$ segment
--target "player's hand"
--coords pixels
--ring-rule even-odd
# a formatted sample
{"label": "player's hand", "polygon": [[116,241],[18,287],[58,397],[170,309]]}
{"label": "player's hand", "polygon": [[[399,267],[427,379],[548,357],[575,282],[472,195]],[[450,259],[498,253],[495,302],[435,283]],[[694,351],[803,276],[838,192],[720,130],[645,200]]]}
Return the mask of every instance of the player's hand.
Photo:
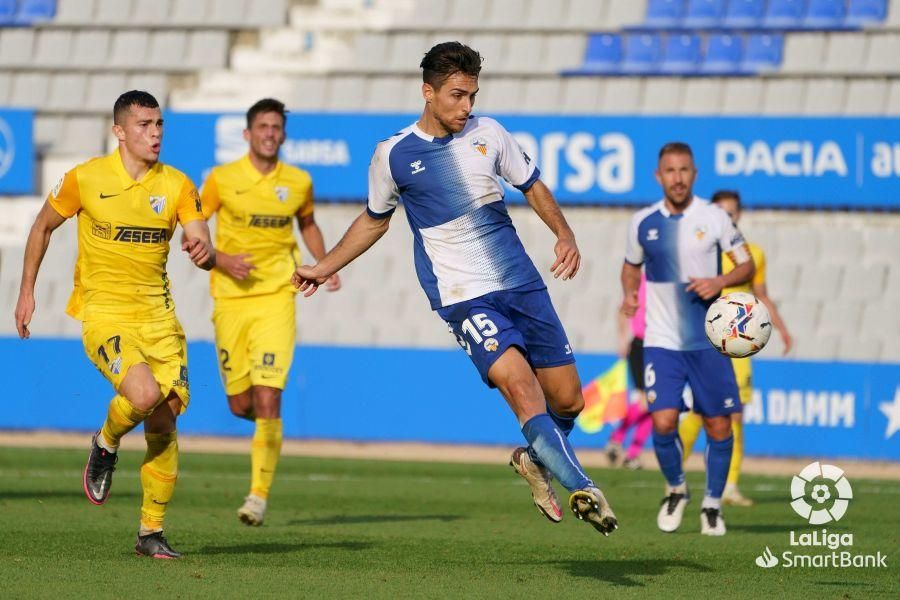
{"label": "player's hand", "polygon": [[239,281],[242,281],[247,278],[252,270],[257,267],[248,260],[251,256],[249,253],[229,255],[222,253],[217,253],[217,266],[231,277]]}
{"label": "player's hand", "polygon": [[18,334],[21,339],[26,339],[30,337],[30,332],[28,328],[35,309],[35,301],[32,294],[28,294],[20,293],[15,311],[15,315],[16,327]]}
{"label": "player's hand", "polygon": [[292,284],[301,292],[303,292],[305,297],[309,297],[315,293],[320,285],[325,284],[331,276],[322,276],[318,274],[316,267],[304,266],[298,266],[291,278]]}
{"label": "player's hand", "polygon": [[182,250],[187,252],[193,264],[206,270],[211,269],[215,264],[214,258],[215,254],[211,244],[205,243],[197,238],[185,240],[182,244]]}
{"label": "player's hand", "polygon": [[787,355],[793,347],[793,341],[792,337],[787,330],[783,329],[779,331],[781,336],[783,344],[783,355]]}
{"label": "player's hand", "polygon": [[550,269],[556,279],[562,277],[563,281],[573,278],[580,268],[581,256],[574,239],[572,238],[562,238],[557,241],[554,250],[556,255],[556,259]]}
{"label": "player's hand", "polygon": [[335,272],[326,282],[326,291],[330,292],[334,292],[340,290],[341,286],[341,280],[339,275]]}
{"label": "player's hand", "polygon": [[692,291],[698,294],[702,299],[707,300],[717,297],[720,293],[724,286],[720,277],[706,278],[699,278],[689,277],[690,284],[686,287],[686,291]]}
{"label": "player's hand", "polygon": [[626,317],[631,318],[635,315],[640,306],[638,298],[638,291],[637,290],[625,296],[622,303],[621,310]]}

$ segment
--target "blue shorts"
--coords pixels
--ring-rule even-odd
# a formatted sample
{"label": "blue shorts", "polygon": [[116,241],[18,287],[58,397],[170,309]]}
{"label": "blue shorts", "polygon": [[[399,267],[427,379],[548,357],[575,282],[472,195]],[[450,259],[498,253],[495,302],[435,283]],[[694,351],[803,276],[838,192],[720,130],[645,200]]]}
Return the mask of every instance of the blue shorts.
{"label": "blue shorts", "polygon": [[673,408],[682,411],[686,410],[683,395],[686,383],[690,385],[693,396],[693,411],[707,417],[721,416],[741,411],[742,407],[731,360],[713,348],[691,351],[677,351],[654,347],[644,347],[644,370],[647,399],[650,412]]}
{"label": "blue shorts", "polygon": [[488,372],[493,363],[509,348],[514,346],[520,349],[532,368],[547,368],[575,363],[573,352],[561,323],[553,307],[546,288],[530,289],[524,286],[516,289],[492,292],[474,299],[437,309],[439,316],[445,320],[463,350],[467,352],[485,383],[490,387],[496,387],[488,380]]}

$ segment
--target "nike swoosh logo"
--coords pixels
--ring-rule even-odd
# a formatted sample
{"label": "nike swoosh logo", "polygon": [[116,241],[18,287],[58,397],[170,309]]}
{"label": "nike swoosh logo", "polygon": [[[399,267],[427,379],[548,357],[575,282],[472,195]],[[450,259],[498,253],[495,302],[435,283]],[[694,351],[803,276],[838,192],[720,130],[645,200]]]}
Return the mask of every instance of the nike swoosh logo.
{"label": "nike swoosh logo", "polygon": [[249,189],[240,190],[236,190],[236,192],[234,192],[238,195],[241,195],[248,192],[252,190],[252,188],[247,188]]}
{"label": "nike swoosh logo", "polygon": [[110,195],[103,194],[102,191],[99,195],[100,199],[105,199],[113,197],[120,195],[119,193],[115,194],[108,194]]}

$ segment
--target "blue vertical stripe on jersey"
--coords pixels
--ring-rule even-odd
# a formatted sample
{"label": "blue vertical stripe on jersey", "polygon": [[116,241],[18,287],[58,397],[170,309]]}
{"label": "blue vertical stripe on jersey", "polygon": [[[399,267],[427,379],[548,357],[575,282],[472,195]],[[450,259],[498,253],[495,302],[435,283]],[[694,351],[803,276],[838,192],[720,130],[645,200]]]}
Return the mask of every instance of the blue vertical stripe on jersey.
{"label": "blue vertical stripe on jersey", "polygon": [[680,281],[680,267],[678,253],[678,229],[679,219],[674,216],[667,218],[659,211],[655,211],[646,217],[638,226],[638,240],[644,250],[645,261],[644,263],[647,281],[655,283],[674,282]]}

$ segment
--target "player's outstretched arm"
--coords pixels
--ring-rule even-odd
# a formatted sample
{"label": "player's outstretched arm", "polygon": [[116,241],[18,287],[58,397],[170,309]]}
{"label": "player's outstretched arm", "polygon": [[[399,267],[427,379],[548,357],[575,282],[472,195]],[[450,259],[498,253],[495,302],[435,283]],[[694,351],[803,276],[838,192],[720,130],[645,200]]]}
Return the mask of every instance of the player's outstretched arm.
{"label": "player's outstretched arm", "polygon": [[641,267],[624,261],[620,277],[623,290],[623,301],[621,309],[622,313],[627,317],[633,317],[639,308],[638,294],[640,285],[641,275]]}
{"label": "player's outstretched arm", "polygon": [[17,331],[20,338],[27,338],[31,336],[28,327],[32,318],[35,308],[34,289],[39,268],[48,247],[52,232],[66,220],[46,201],[38,214],[30,230],[25,249],[22,274],[19,295],[15,312],[15,318]]}
{"label": "player's outstretched arm", "polygon": [[390,215],[383,218],[374,218],[364,211],[354,221],[339,242],[314,266],[301,266],[297,268],[291,280],[294,286],[306,296],[310,296],[333,275],[366,251],[385,234],[389,227]]}
{"label": "player's outstretched arm", "polygon": [[706,301],[719,295],[724,288],[731,287],[750,280],[755,272],[755,265],[753,259],[745,245],[741,245],[729,253],[735,266],[733,270],[726,274],[710,278],[701,278],[689,277],[690,282],[686,290],[695,292]]}
{"label": "player's outstretched arm", "polygon": [[788,331],[775,303],[771,299],[768,295],[766,283],[760,284],[753,284],[752,289],[753,293],[767,308],[773,325],[778,332],[782,339],[784,348],[782,354],[787,355],[791,350],[793,343],[792,337]]}
{"label": "player's outstretched arm", "polygon": [[190,259],[195,265],[204,270],[211,270],[216,264],[216,252],[211,243],[209,229],[206,221],[201,218],[181,224],[184,230],[184,235],[182,245],[182,250],[188,253]]}
{"label": "player's outstretched arm", "polygon": [[573,278],[577,273],[580,267],[581,257],[575,241],[574,233],[568,224],[560,208],[549,189],[539,178],[524,194],[527,201],[532,208],[556,236],[558,240],[554,248],[556,259],[550,269],[553,273],[555,279],[561,277],[565,280]]}
{"label": "player's outstretched arm", "polygon": [[[301,217],[298,216],[299,229],[305,245],[318,263],[326,256],[324,237],[312,213]],[[341,286],[340,274],[335,273],[326,281],[326,290],[330,292],[338,291]]]}

